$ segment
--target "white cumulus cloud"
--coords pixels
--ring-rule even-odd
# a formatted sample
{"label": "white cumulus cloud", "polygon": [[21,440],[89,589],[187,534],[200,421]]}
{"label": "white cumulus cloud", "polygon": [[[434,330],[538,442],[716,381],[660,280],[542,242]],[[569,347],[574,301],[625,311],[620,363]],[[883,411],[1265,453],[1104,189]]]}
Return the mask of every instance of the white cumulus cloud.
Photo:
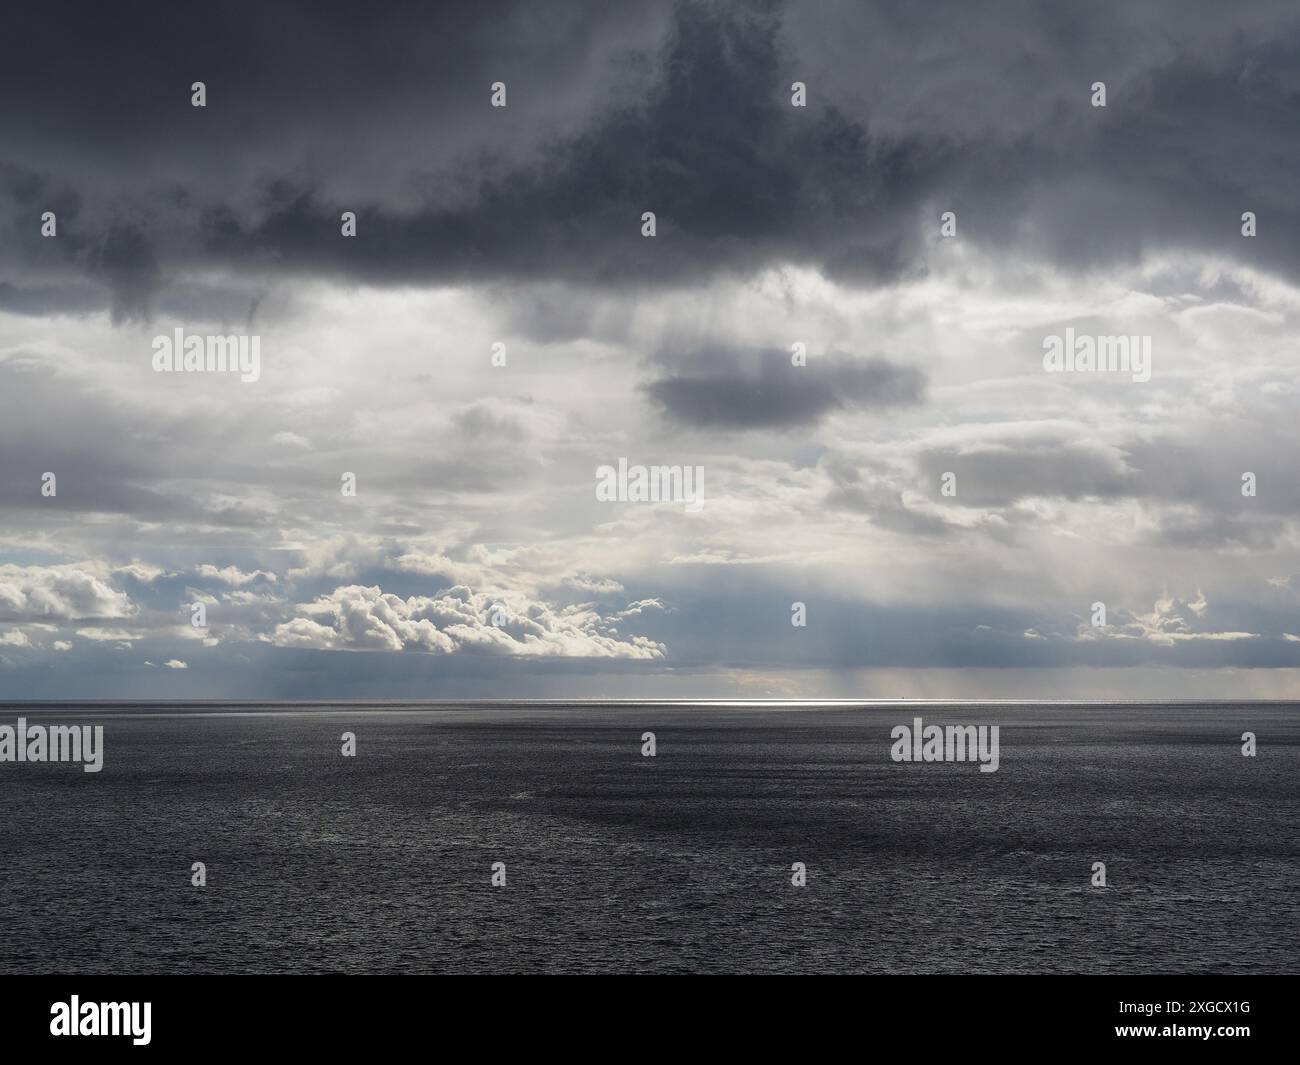
{"label": "white cumulus cloud", "polygon": [[0,565],[0,621],[111,619],[131,617],[137,612],[127,594],[113,587],[105,567],[98,562],[79,565],[25,566],[10,564]]}
{"label": "white cumulus cloud", "polygon": [[664,658],[664,646],[640,636],[626,637],[615,634],[605,618],[587,606],[557,610],[514,593],[497,597],[458,585],[435,596],[412,596],[404,599],[374,586],[346,585],[297,608],[301,615],[277,626],[270,641],[280,646],[324,649],[414,651],[447,655],[467,651],[498,655],[643,659]]}

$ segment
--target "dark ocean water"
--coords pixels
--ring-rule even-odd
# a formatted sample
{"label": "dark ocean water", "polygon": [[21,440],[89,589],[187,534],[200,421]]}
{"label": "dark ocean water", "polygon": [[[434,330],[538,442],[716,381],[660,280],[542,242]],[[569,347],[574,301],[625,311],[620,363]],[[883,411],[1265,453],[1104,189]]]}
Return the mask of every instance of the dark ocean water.
{"label": "dark ocean water", "polygon": [[[95,775],[69,765],[0,764],[0,971],[7,972],[1293,972],[1300,964],[1300,706],[1235,704],[1190,706],[934,706],[780,709],[643,706],[420,709],[240,707],[238,713],[177,709],[0,706],[0,722],[104,724],[105,768]],[[928,723],[999,724],[1001,768],[983,775],[972,764],[900,765],[889,761],[890,729],[919,715]],[[1109,887],[1090,887],[1093,861],[1105,861]],[[340,756],[342,732],[357,733],[357,758]],[[1258,757],[1241,756],[1242,732],[1258,734]],[[658,757],[641,757],[642,732],[656,732]],[[507,863],[507,887],[490,886],[494,861]],[[206,863],[207,887],[190,886],[193,861]],[[806,862],[808,885],[792,887],[790,865]]]}

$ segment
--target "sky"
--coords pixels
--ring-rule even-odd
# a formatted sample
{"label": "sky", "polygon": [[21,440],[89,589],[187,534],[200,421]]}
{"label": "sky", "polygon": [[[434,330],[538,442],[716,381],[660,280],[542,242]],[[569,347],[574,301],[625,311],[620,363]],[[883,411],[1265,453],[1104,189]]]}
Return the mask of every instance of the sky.
{"label": "sky", "polygon": [[[1291,698],[1300,693],[1300,399],[1295,338],[1300,317],[1300,10],[1293,2],[1007,3],[567,3],[98,5],[15,1],[0,52],[0,699],[986,698],[1081,699]],[[157,372],[155,338],[182,335],[258,337],[259,373]],[[698,469],[704,504],[600,498],[597,470],[620,463]],[[1150,345],[1149,372],[1051,372],[1043,353],[1066,333]]]}

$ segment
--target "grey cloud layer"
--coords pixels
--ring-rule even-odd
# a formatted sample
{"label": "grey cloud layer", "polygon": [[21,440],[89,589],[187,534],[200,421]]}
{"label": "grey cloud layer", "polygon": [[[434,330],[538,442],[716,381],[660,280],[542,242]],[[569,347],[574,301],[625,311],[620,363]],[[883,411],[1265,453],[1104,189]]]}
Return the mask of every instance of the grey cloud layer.
{"label": "grey cloud layer", "polygon": [[764,351],[753,353],[711,350],[687,360],[689,365],[649,382],[644,388],[671,419],[689,425],[724,428],[781,428],[815,423],[831,411],[879,408],[918,403],[923,395],[925,376],[920,370],[896,365],[880,357],[860,359],[838,354],[816,357],[810,365],[794,365],[790,352]]}
{"label": "grey cloud layer", "polygon": [[[681,3],[638,9],[621,23],[601,7],[491,5],[468,17],[398,6],[380,17],[218,8],[200,17],[183,47],[165,47],[161,30],[178,16],[141,9],[108,25],[88,9],[67,25],[48,9],[27,14],[24,46],[5,67],[10,89],[1,115],[9,269],[26,268],[1,291],[11,309],[85,305],[84,277],[108,286],[119,318],[147,315],[164,284],[214,267],[266,276],[321,274],[385,285],[547,277],[594,285],[670,284],[782,262],[803,262],[858,285],[889,284],[925,271],[925,238],[943,208],[957,209],[964,238],[1038,255],[1074,270],[1168,246],[1241,254],[1240,211],[1257,210],[1262,223],[1250,256],[1294,274],[1298,260],[1291,180],[1300,158],[1291,130],[1298,40],[1292,15],[1273,7],[1278,35],[1268,39],[1248,12],[1236,37],[1198,8],[1161,6],[1183,38],[1160,33],[1156,16],[1108,55],[1117,27],[1083,4],[1007,10],[1002,52],[1019,41],[1024,55],[956,51],[950,78],[915,78],[916,110],[927,116],[990,102],[982,122],[967,132],[942,123],[886,121],[878,133],[856,92],[852,63],[811,83],[807,109],[790,107],[789,84],[826,64],[826,54],[803,55],[812,23],[845,21],[845,12],[801,5]],[[938,12],[927,30],[882,8],[844,26],[844,37],[898,66],[942,43],[961,11]],[[1047,113],[1025,103],[1018,123],[1003,122],[996,108],[1009,79],[1028,98],[1045,88],[1013,64],[1050,72],[1054,54],[1079,74],[1073,96],[1053,76]],[[512,116],[537,113],[539,95],[553,90],[570,120],[529,139]],[[487,85],[514,70],[512,111],[489,108]],[[42,209],[62,210],[60,239],[42,242],[36,220]],[[188,83],[206,73],[213,101],[202,111],[189,108]],[[1088,107],[1088,85],[1111,77],[1109,108]],[[660,236],[649,242],[638,234],[641,211],[657,211]],[[93,50],[52,43],[71,24],[75,41],[94,30]],[[357,211],[359,238],[339,237],[339,214]],[[142,190],[132,162],[150,166],[154,185]],[[298,58],[292,65],[273,49],[278,40]],[[95,117],[98,135],[71,137]],[[554,26],[586,29],[563,38]],[[84,175],[103,171],[102,189]]]}

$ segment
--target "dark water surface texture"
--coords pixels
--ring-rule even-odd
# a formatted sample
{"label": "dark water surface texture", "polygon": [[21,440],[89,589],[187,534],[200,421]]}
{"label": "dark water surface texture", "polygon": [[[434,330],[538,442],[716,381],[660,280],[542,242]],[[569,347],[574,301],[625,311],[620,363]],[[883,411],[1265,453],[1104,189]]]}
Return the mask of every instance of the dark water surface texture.
{"label": "dark water surface texture", "polygon": [[[1300,709],[1296,705],[1030,706],[950,705],[797,709],[665,706],[378,708],[0,706],[0,723],[104,724],[105,769],[89,775],[75,765],[0,764],[0,972],[680,972],[1296,972],[1300,967]],[[1000,771],[981,775],[975,765],[891,763],[889,729],[920,715],[926,722],[1001,725]],[[1090,887],[1092,862],[1106,862],[1109,888]],[[490,886],[492,862],[507,862],[508,887]],[[207,863],[207,888],[191,887],[191,862]],[[342,732],[357,733],[358,757],[340,756]],[[641,757],[641,733],[657,733],[658,757]],[[1258,757],[1241,756],[1242,732],[1258,734]],[[790,885],[794,861],[807,863],[807,887]]]}

